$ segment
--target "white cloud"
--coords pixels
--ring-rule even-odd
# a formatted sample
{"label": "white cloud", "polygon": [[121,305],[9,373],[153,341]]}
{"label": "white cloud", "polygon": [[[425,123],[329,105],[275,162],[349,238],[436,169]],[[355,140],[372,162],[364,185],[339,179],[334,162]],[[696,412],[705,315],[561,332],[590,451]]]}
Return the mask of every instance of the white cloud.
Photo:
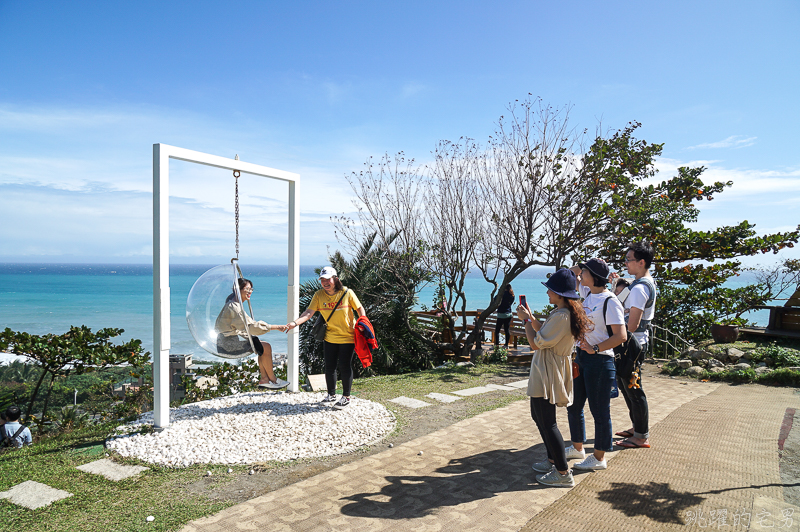
{"label": "white cloud", "polygon": [[421,83],[415,82],[406,82],[401,88],[401,97],[405,99],[416,97],[418,95],[422,94],[428,90],[427,86]]}
{"label": "white cloud", "polygon": [[[705,166],[707,170],[699,177],[706,183],[733,181],[732,186],[725,188],[723,192],[714,196],[713,201],[705,201],[697,203],[700,213],[697,223],[691,226],[696,229],[707,230],[723,226],[734,226],[745,220],[755,225],[756,233],[760,235],[795,230],[800,222],[800,168],[774,169],[754,169],[728,168],[721,165],[719,161],[682,161],[674,159],[660,158],[656,165],[659,170],[658,180],[665,180],[676,175],[679,167]],[[747,258],[746,263],[773,261],[774,257],[770,255]],[[785,256],[800,257],[800,246],[785,252]]]}
{"label": "white cloud", "polygon": [[[330,214],[353,211],[350,188],[343,176],[353,163],[329,158],[315,146],[272,145],[264,137],[264,124],[253,124],[251,129],[221,129],[215,121],[186,113],[147,109],[107,112],[103,110],[38,108],[21,110],[0,105],[0,235],[5,245],[0,254],[0,261],[37,260],[58,261],[58,257],[84,257],[90,260],[147,260],[152,251],[152,144],[154,139],[210,153],[232,156],[225,151],[251,154],[243,160],[300,173],[301,260],[316,264],[325,259],[328,244],[337,248]],[[171,255],[185,258],[218,256],[230,258],[233,248],[233,179],[229,172],[174,160],[170,164],[170,205]],[[285,260],[287,231],[288,187],[286,183],[245,175],[240,180],[242,242],[259,263],[275,263]],[[258,160],[268,144],[269,160]],[[364,152],[364,147],[352,147],[353,152]],[[297,160],[315,162],[298,165]]]}
{"label": "white cloud", "polygon": [[322,83],[322,87],[327,97],[328,102],[331,104],[336,104],[341,102],[351,93],[352,89],[349,85],[328,81]]}
{"label": "white cloud", "polygon": [[734,149],[742,148],[754,145],[757,137],[746,137],[735,135],[720,141],[696,145],[686,148],[690,150],[699,149],[736,148]]}

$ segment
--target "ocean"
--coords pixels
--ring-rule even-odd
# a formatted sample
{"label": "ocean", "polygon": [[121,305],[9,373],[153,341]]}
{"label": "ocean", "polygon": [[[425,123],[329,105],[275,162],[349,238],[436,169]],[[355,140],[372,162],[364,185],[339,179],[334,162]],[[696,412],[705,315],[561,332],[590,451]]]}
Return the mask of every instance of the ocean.
{"label": "ocean", "polygon": [[[92,264],[0,264],[0,327],[35,334],[63,334],[72,325],[85,325],[95,330],[108,327],[125,329],[119,340],[140,339],[145,350],[153,352],[152,283],[152,265]],[[170,265],[171,312],[171,353],[193,354],[197,360],[220,360],[201,349],[191,336],[185,319],[186,303],[189,292],[197,278],[214,265]],[[254,282],[254,292],[251,301],[255,318],[276,324],[286,323],[287,267],[249,265],[240,263],[244,276]],[[540,282],[545,279],[544,272],[541,277],[520,279],[514,284],[516,294],[526,293],[531,308],[540,308],[547,303],[547,296]],[[468,310],[486,306],[490,292],[483,278],[471,277],[467,279]],[[276,331],[263,336],[263,340],[270,342],[275,353],[285,353],[287,349],[287,335]],[[419,304],[432,305],[434,286],[428,286],[420,292]],[[313,266],[301,267],[301,283],[315,277]]]}
{"label": "ocean", "polygon": [[[0,264],[0,329],[9,328],[34,334],[63,334],[72,325],[85,325],[95,330],[108,327],[125,329],[122,340],[141,339],[145,350],[153,352],[152,291],[152,265],[94,264]],[[170,265],[172,354],[193,354],[195,359],[210,361],[221,360],[201,349],[191,336],[185,318],[186,302],[190,289],[199,276],[215,265]],[[286,322],[286,288],[288,283],[287,268],[283,266],[264,266],[240,264],[245,277],[252,280],[255,288],[251,301],[255,318],[279,325]],[[546,291],[541,284],[549,270],[543,268],[526,272],[512,283],[516,294],[525,294],[532,309],[538,309],[547,304]],[[485,308],[490,294],[489,286],[480,276],[469,276],[464,287],[468,298],[467,309]],[[286,335],[276,331],[263,336],[263,340],[270,342],[275,353],[285,353],[287,349]],[[435,287],[427,286],[419,295],[419,305],[431,306]],[[301,282],[314,278],[314,266],[300,268]],[[766,324],[768,312],[762,311],[750,317],[761,324]]]}

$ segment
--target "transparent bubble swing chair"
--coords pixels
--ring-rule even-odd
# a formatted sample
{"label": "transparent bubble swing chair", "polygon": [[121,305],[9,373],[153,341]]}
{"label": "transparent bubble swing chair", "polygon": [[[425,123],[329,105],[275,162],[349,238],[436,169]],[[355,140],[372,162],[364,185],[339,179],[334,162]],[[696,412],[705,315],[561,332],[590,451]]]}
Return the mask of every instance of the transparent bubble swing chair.
{"label": "transparent bubble swing chair", "polygon": [[[222,350],[218,345],[218,338],[219,334],[216,328],[216,319],[231,297],[242,302],[238,279],[243,277],[237,259],[232,259],[231,264],[217,266],[207,271],[196,280],[188,295],[186,309],[186,318],[190,332],[200,347],[209,353],[222,358],[233,359],[244,358],[256,353],[253,337],[245,330],[245,336],[238,336],[243,340],[242,344],[245,348],[232,352]],[[241,323],[247,323],[247,315],[243,305],[239,305]],[[253,312],[248,299],[248,305],[251,319]]]}

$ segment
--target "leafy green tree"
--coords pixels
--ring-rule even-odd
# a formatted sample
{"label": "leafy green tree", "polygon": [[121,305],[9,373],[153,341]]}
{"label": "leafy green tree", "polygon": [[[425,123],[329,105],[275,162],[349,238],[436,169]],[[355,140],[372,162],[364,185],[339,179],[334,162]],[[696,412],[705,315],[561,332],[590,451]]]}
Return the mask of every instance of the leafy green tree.
{"label": "leafy green tree", "polygon": [[[598,240],[587,246],[587,255],[597,254],[622,267],[621,261],[630,242],[644,239],[654,244],[655,254],[652,271],[659,284],[659,296],[654,324],[666,328],[693,343],[708,337],[711,325],[717,321],[743,325],[748,323],[741,314],[776,298],[793,283],[792,271],[797,271],[796,261],[786,261],[756,283],[736,288],[722,286],[729,280],[741,275],[745,270],[738,258],[769,253],[777,254],[783,249],[793,247],[800,237],[800,226],[793,231],[763,235],[757,235],[754,224],[745,220],[733,226],[727,226],[705,231],[692,229],[689,225],[697,221],[700,202],[713,200],[715,196],[732,186],[733,182],[706,184],[700,179],[704,167],[691,168],[681,167],[677,176],[657,184],[632,188],[621,186],[612,195],[612,203],[619,215],[607,228],[607,238]],[[609,188],[614,181],[604,183]]]}
{"label": "leafy green tree", "polygon": [[24,383],[37,379],[41,370],[37,365],[23,362],[19,360],[15,360],[10,363],[0,367],[0,382],[11,382]]}
{"label": "leafy green tree", "polygon": [[49,380],[42,410],[43,416],[47,415],[48,401],[56,379],[62,379],[72,374],[80,375],[122,365],[130,366],[133,374],[147,362],[150,354],[142,349],[140,340],[134,340],[118,345],[112,343],[111,339],[124,333],[123,329],[105,328],[93,333],[89,327],[83,326],[78,327],[72,326],[68,332],[61,335],[48,334],[44,335],[34,335],[24,332],[16,332],[7,327],[0,335],[0,349],[19,355],[25,356],[34,361],[42,370],[29,399],[26,418],[30,417],[36,400],[45,379],[49,376]]}

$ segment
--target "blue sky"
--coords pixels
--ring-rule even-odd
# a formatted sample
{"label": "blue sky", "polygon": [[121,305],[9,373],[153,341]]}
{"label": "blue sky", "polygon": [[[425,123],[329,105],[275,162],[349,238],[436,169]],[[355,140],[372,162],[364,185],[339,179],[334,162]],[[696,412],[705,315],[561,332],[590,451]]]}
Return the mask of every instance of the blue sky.
{"label": "blue sky", "polygon": [[[353,211],[346,174],[360,169],[367,157],[400,151],[423,162],[437,141],[468,136],[484,142],[509,103],[530,93],[555,106],[572,105],[571,121],[578,128],[620,128],[633,119],[643,124],[638,137],[665,144],[659,175],[667,179],[680,165],[705,165],[707,181],[733,179],[734,187],[703,207],[699,227],[711,227],[749,219],[761,233],[793,229],[800,221],[800,154],[797,149],[800,83],[800,2],[723,2],[419,2],[49,2],[0,0],[0,208],[1,262],[149,262],[151,258],[152,144],[162,142],[301,174],[301,263],[319,265],[337,244],[329,216]],[[176,263],[225,263],[233,254],[232,177],[226,172],[173,161],[171,168],[171,256]],[[253,263],[286,263],[286,185],[246,176],[242,180],[242,257]]]}

